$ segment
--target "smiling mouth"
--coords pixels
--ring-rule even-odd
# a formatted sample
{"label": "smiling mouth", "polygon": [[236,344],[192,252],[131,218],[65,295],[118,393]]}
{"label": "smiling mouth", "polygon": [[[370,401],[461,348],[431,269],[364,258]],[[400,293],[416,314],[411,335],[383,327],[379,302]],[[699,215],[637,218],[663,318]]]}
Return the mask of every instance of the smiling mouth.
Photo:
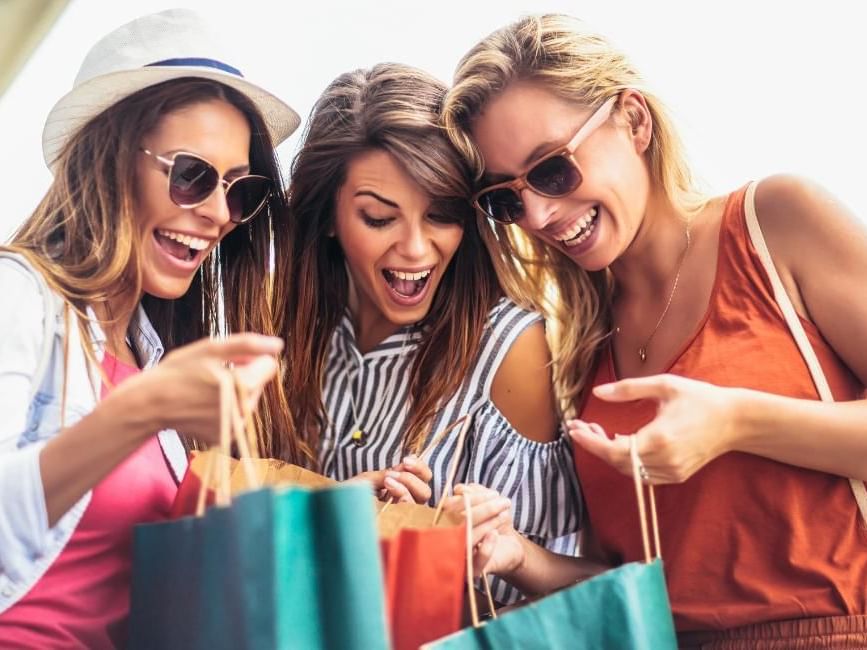
{"label": "smiling mouth", "polygon": [[571,226],[567,230],[556,237],[557,241],[567,247],[571,247],[579,245],[589,238],[596,226],[598,221],[598,207],[594,206]]}
{"label": "smiling mouth", "polygon": [[181,261],[188,262],[193,261],[200,253],[208,248],[210,242],[206,240],[179,233],[172,231],[160,229],[154,231],[154,237],[160,247],[171,256]]}
{"label": "smiling mouth", "polygon": [[399,295],[406,298],[411,298],[416,296],[424,290],[431,277],[432,268],[423,271],[415,272],[407,272],[389,269],[383,269],[382,273],[386,281],[393,290]]}

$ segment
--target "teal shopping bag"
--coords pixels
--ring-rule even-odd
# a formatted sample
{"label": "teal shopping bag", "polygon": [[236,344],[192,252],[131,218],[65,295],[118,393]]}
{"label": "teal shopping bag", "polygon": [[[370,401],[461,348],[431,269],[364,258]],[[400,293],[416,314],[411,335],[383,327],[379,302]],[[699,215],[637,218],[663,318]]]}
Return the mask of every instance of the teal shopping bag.
{"label": "teal shopping bag", "polygon": [[285,649],[387,648],[382,569],[370,487],[364,484],[341,484],[316,490],[300,487],[266,488],[238,495],[228,507],[212,507],[201,517],[187,517],[171,522],[138,526],[135,530],[130,626],[130,648]]}
{"label": "teal shopping bag", "polygon": [[633,471],[646,561],[628,563],[507,613],[483,624],[479,624],[424,646],[424,650],[498,650],[510,648],[525,650],[561,648],[598,650],[658,650],[677,649],[677,644],[671,609],[664,578],[652,485],[648,487],[650,498],[650,518],[656,557],[652,558],[643,487],[640,479],[639,464],[632,437]]}

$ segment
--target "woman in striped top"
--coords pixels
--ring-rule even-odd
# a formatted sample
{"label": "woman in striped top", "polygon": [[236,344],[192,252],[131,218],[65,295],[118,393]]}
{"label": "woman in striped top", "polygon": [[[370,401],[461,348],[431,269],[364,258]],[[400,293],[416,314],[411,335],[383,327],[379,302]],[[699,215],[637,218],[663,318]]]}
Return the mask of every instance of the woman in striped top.
{"label": "woman in striped top", "polygon": [[[290,249],[280,262],[286,283],[277,289],[289,365],[283,379],[295,427],[294,448],[327,475],[342,480],[364,475],[386,496],[436,504],[443,495],[448,468],[457,451],[457,430],[442,437],[435,435],[462,416],[471,415],[473,421],[459,459],[457,481],[480,483],[502,493],[498,506],[505,521],[511,508],[517,529],[550,549],[571,554],[580,520],[580,499],[569,443],[560,431],[549,369],[550,358],[541,318],[506,298],[478,224],[468,201],[470,175],[436,123],[446,86],[421,71],[394,63],[341,75],[326,90],[312,111],[305,142],[294,162],[290,190]],[[518,593],[501,583],[497,596],[500,601],[513,601]]]}

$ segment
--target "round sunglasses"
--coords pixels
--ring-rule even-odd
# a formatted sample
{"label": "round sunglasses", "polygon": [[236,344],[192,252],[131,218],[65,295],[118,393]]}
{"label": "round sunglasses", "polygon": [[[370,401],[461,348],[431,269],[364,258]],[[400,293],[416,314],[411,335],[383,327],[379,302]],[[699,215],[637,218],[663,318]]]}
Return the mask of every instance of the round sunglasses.
{"label": "round sunglasses", "polygon": [[574,192],[582,183],[583,175],[574,155],[577,148],[587,137],[607,120],[618,97],[616,94],[604,102],[582,125],[567,144],[543,156],[524,174],[512,180],[491,185],[480,190],[473,197],[472,201],[475,208],[493,220],[505,224],[512,224],[520,220],[525,214],[525,207],[520,193],[526,188],[540,195],[551,198],[559,198]]}
{"label": "round sunglasses", "polygon": [[211,163],[199,156],[188,152],[174,152],[169,157],[158,155],[141,146],[141,151],[158,162],[168,179],[168,188],[170,200],[181,208],[190,209],[202,205],[221,184],[224,189],[231,222],[239,224],[245,223],[257,215],[266,204],[272,190],[272,181],[268,177],[257,175],[244,175],[228,181],[220,176],[218,171]]}

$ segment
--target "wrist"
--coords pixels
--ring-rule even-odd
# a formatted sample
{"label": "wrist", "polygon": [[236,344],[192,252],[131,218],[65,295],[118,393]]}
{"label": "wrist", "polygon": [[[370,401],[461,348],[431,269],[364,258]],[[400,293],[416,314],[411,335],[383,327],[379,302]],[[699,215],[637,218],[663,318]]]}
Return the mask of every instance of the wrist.
{"label": "wrist", "polygon": [[757,403],[757,392],[748,389],[738,388],[730,388],[731,405],[729,422],[724,435],[724,451],[737,451],[744,452],[749,451],[751,441],[757,431],[761,430],[760,417],[761,409]]}
{"label": "wrist", "polygon": [[132,440],[142,441],[166,427],[160,406],[161,401],[159,394],[161,389],[159,381],[153,381],[152,371],[146,371],[133,378],[129,379],[113,389],[100,404],[102,412],[117,424],[118,429],[127,433]]}

